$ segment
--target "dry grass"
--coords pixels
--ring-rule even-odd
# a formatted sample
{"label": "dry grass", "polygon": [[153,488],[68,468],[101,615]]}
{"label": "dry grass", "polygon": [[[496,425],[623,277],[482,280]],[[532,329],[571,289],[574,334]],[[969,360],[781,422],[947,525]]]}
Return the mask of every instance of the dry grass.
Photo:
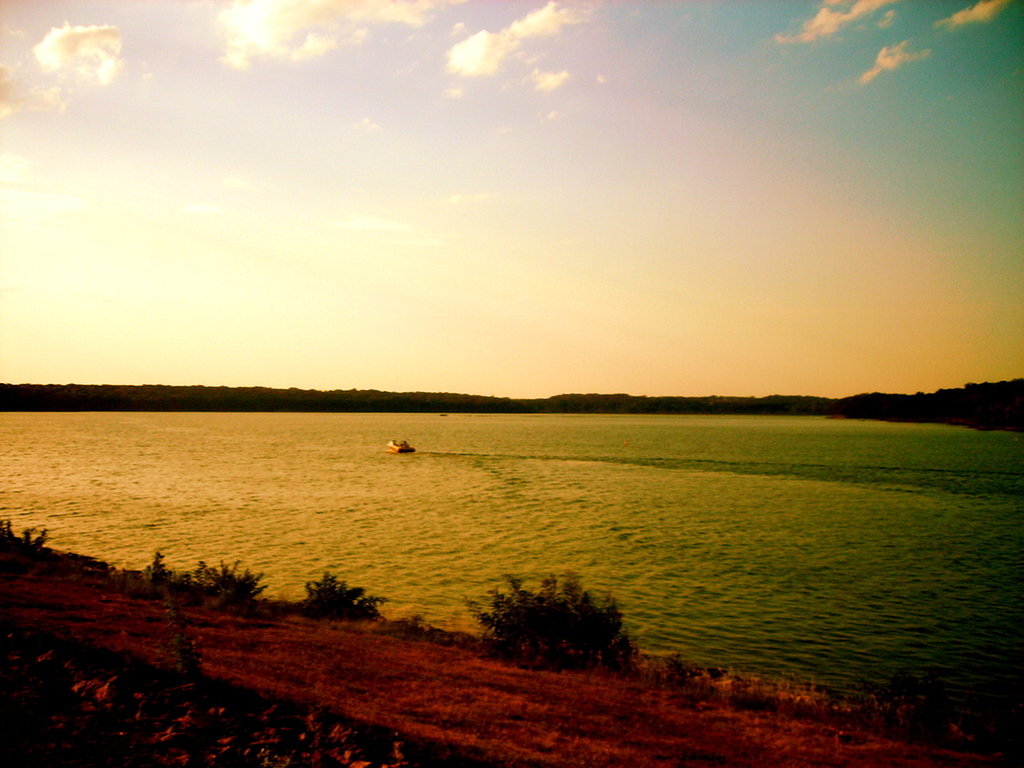
{"label": "dry grass", "polygon": [[[481,655],[469,641],[461,645],[418,642],[371,625],[351,626],[290,615],[240,616],[197,607],[184,608],[204,675],[298,705],[323,707],[352,723],[395,732],[400,740],[417,745],[441,765],[467,760],[505,768],[549,766],[793,766],[929,767],[990,765],[996,760],[894,741],[826,719],[810,720],[794,717],[800,709],[820,706],[808,691],[796,691],[788,700],[749,681],[709,676],[679,687],[653,671],[630,678],[599,672],[560,672],[524,669]],[[160,650],[167,642],[167,626],[160,602],[109,589],[98,574],[60,582],[51,575],[7,569],[0,595],[0,617],[19,626],[34,627],[127,653],[151,663],[161,663]],[[406,626],[397,633],[423,634],[423,627]]]}

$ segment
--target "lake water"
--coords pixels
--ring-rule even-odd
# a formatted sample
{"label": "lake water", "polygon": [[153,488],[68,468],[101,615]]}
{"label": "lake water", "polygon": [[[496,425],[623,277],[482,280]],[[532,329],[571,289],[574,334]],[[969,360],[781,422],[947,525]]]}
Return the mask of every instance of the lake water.
{"label": "lake water", "polygon": [[[882,680],[899,669],[936,670],[956,686],[998,693],[1021,682],[1024,588],[1024,440],[1020,434],[943,426],[833,420],[813,417],[367,414],[3,413],[0,417],[0,518],[49,529],[53,546],[93,555],[121,566],[142,568],[159,548],[173,568],[235,560],[266,575],[267,596],[301,597],[304,583],[328,570],[389,600],[384,612],[394,618],[415,613],[440,626],[469,628],[465,599],[483,598],[506,572],[532,579],[551,573],[576,572],[591,591],[613,593],[644,650],[679,653],[694,662],[848,688],[861,679]],[[417,453],[390,456],[383,446],[392,437],[411,440]]]}

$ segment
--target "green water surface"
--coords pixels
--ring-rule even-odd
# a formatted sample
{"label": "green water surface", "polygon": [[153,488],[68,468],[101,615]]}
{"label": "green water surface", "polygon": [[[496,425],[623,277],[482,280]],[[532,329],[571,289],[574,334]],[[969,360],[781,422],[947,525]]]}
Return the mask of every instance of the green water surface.
{"label": "green water surface", "polygon": [[[3,481],[0,516],[51,530],[52,544],[140,569],[161,549],[172,567],[190,568],[198,559],[235,561],[266,574],[268,594],[300,598],[303,583],[328,569],[388,600],[384,611],[393,617],[416,613],[445,626],[468,627],[465,599],[483,597],[505,572],[529,578],[572,570],[593,590],[612,592],[646,651],[683,653],[690,661],[850,688],[862,679],[881,680],[899,669],[936,670],[957,687],[999,692],[1020,682],[1024,555],[1024,442],[1019,434],[944,426],[832,420],[810,417],[362,414],[0,413]],[[390,438],[407,439],[419,449],[414,455],[389,455],[383,448]]]}

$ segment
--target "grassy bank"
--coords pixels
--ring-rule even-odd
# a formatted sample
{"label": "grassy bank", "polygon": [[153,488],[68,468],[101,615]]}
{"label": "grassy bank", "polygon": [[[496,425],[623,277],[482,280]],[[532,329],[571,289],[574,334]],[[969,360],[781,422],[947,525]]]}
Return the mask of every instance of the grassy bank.
{"label": "grassy bank", "polygon": [[[0,718],[4,755],[31,758],[37,764],[336,766],[465,764],[507,766],[574,765],[980,765],[1015,759],[1012,723],[974,722],[951,710],[928,681],[904,679],[855,699],[836,699],[810,687],[779,685],[688,665],[680,658],[654,659],[637,652],[617,630],[607,633],[616,655],[583,654],[562,643],[552,657],[525,618],[531,605],[550,615],[561,606],[590,621],[614,619],[614,604],[591,597],[576,583],[556,580],[534,591],[519,583],[496,590],[477,605],[483,632],[478,636],[448,633],[411,621],[387,621],[380,617],[381,600],[332,576],[309,581],[306,601],[289,603],[261,599],[260,577],[233,563],[176,571],[157,556],[145,571],[119,571],[87,557],[52,551],[40,532],[16,533],[0,526],[0,621],[4,621],[7,709]],[[496,635],[492,629],[514,614],[524,619],[514,632]],[[89,762],[87,756],[103,752],[110,760]]]}

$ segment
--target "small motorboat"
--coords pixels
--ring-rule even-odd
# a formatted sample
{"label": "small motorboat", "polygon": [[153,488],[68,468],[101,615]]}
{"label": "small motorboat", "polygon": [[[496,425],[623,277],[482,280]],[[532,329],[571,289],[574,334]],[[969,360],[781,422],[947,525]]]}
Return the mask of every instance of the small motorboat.
{"label": "small motorboat", "polygon": [[391,440],[387,445],[388,451],[392,453],[410,453],[416,451],[406,440]]}

